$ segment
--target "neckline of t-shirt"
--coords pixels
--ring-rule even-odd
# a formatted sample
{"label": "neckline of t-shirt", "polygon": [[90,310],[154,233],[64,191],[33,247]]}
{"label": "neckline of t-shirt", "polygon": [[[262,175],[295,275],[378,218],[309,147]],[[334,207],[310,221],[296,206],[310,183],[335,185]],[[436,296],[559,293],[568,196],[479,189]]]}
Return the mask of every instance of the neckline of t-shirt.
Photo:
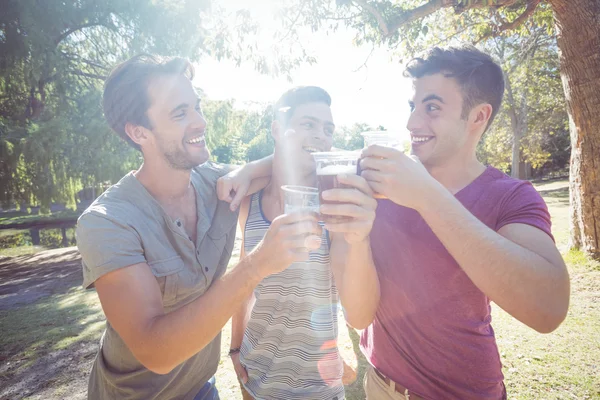
{"label": "neckline of t-shirt", "polygon": [[469,190],[481,181],[488,177],[495,169],[491,166],[487,165],[485,170],[472,181],[454,195],[456,198],[464,196]]}
{"label": "neckline of t-shirt", "polygon": [[[160,211],[163,215],[163,217],[170,221],[174,224],[176,223],[166,212],[160,203],[146,188],[137,178],[135,175],[135,171],[131,171],[127,176],[140,188],[144,196],[150,199],[150,200]],[[199,207],[203,206],[201,203],[201,196],[190,174],[190,182],[195,192],[196,204],[197,209],[197,213],[201,212]]]}

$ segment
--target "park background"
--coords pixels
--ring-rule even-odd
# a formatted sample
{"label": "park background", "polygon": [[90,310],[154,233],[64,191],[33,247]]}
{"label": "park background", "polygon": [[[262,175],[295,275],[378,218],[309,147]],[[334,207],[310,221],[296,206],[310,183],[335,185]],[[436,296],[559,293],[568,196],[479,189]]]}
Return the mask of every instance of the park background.
{"label": "park background", "polygon": [[[73,231],[76,218],[104,189],[140,164],[140,155],[118,138],[104,122],[101,106],[102,82],[114,64],[140,52],[189,57],[196,67],[195,87],[200,91],[208,124],[207,139],[214,161],[239,165],[271,153],[274,144],[270,136],[271,104],[286,90],[295,85],[319,85],[332,94],[332,109],[337,127],[334,146],[346,149],[362,148],[362,131],[381,128],[406,133],[410,84],[402,75],[404,64],[430,46],[473,43],[493,56],[503,67],[507,84],[504,104],[491,130],[486,133],[478,149],[480,159],[515,177],[532,180],[548,204],[553,218],[553,231],[572,277],[572,303],[567,320],[554,334],[536,334],[495,307],[494,320],[510,399],[600,399],[600,112],[600,3],[594,0],[401,0],[379,1],[357,0],[316,1],[312,0],[209,1],[203,0],[82,0],[76,1],[0,0],[0,364],[0,399],[83,399],[92,362],[105,321],[95,292],[81,290],[81,268]],[[357,347],[357,333],[341,324],[340,348],[347,363],[348,399],[364,399],[360,383],[365,363]],[[222,362],[216,379],[223,399],[240,399],[234,374],[227,357],[229,326],[224,329]]]}

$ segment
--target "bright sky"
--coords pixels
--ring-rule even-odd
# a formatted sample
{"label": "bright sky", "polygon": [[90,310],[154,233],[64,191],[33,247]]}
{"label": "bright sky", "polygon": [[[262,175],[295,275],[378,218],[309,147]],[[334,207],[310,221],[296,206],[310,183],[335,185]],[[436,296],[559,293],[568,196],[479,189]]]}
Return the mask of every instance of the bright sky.
{"label": "bright sky", "polygon": [[[197,74],[194,83],[205,91],[210,99],[235,99],[237,107],[248,107],[252,103],[258,102],[267,104],[275,102],[281,94],[293,86],[304,85],[314,85],[323,87],[332,96],[332,112],[337,126],[350,125],[356,122],[365,122],[375,127],[381,124],[389,130],[404,130],[409,113],[408,98],[410,91],[410,81],[402,77],[403,65],[389,59],[386,49],[376,49],[369,59],[366,67],[361,67],[371,51],[370,45],[359,48],[352,45],[353,33],[341,27],[337,32],[327,36],[324,32],[312,33],[308,32],[301,36],[301,40],[312,55],[317,59],[317,63],[312,65],[304,65],[293,71],[291,84],[285,77],[275,78],[257,73],[251,63],[245,63],[238,69],[232,61],[218,61],[206,58],[197,65]],[[272,36],[269,32],[275,29],[272,5],[274,0],[263,0],[259,2],[251,2],[236,0],[226,0],[227,10],[233,10],[244,7],[250,9],[254,16],[258,15],[263,31],[261,47],[268,48],[268,41]]]}

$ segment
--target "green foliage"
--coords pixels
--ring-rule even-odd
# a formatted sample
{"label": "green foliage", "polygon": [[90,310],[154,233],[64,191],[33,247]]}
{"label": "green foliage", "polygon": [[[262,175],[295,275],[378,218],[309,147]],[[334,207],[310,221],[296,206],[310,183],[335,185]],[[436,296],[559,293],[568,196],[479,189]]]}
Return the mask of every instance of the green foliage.
{"label": "green foliage", "polygon": [[[28,230],[23,231],[16,231],[10,234],[0,236],[0,249],[6,249],[32,245],[32,241],[31,236]],[[62,238],[62,233],[61,229],[43,229],[39,231],[40,239],[40,245],[47,249],[63,247]],[[66,232],[69,246],[75,245],[75,232],[74,228],[68,228]]]}
{"label": "green foliage", "polygon": [[267,156],[273,152],[274,144],[271,135],[272,110],[270,106],[259,105],[259,110],[246,110],[236,108],[233,100],[219,101],[206,100],[203,107],[203,111],[207,120],[207,143],[210,149],[213,160],[221,163],[232,164],[240,164]]}
{"label": "green foliage", "polygon": [[[511,169],[512,145],[514,140],[519,142],[521,159],[529,163],[540,172],[557,170],[565,167],[568,162],[569,145],[565,102],[558,70],[558,59],[552,8],[547,2],[540,2],[533,11],[528,6],[530,2],[523,0],[467,0],[455,2],[430,2],[427,8],[421,0],[352,1],[348,0],[316,2],[309,0],[289,0],[282,7],[282,32],[295,32],[301,27],[334,32],[342,25],[355,32],[353,44],[387,47],[392,57],[403,63],[432,46],[443,46],[464,43],[475,43],[501,60],[515,93],[515,102],[505,101],[496,122],[480,144],[479,153],[482,159],[506,171]],[[511,112],[517,112],[519,124],[513,125]],[[347,146],[343,139],[337,139],[337,147]]]}
{"label": "green foliage", "polygon": [[268,155],[272,154],[274,150],[274,141],[270,133],[262,131],[250,142],[248,147],[247,156],[248,161],[252,161],[257,160],[263,158]]}
{"label": "green foliage", "polygon": [[501,64],[506,74],[506,92],[503,104],[495,122],[479,147],[479,155],[486,162],[508,172],[511,168],[512,149],[514,143],[518,142],[521,160],[530,164],[538,175],[545,174],[563,169],[568,164],[570,152],[570,143],[567,114],[562,84],[560,79],[558,53],[554,38],[548,35],[545,27],[541,26],[533,30],[530,36],[515,36],[508,38],[499,37],[491,40],[484,44],[484,49],[495,57]]}
{"label": "green foliage", "polygon": [[333,147],[346,150],[356,150],[364,148],[364,140],[360,133],[372,130],[374,129],[366,123],[357,123],[350,127],[341,127],[337,129],[334,136],[334,140]]}
{"label": "green foliage", "polygon": [[3,231],[0,235],[0,249],[5,249],[31,245],[31,241],[28,234],[22,231]]}
{"label": "green foliage", "polygon": [[[188,1],[162,0],[83,0],[75,2],[23,0],[2,0],[0,17],[0,204],[40,205],[42,214],[48,212],[51,202],[61,202],[75,208],[75,195],[80,189],[114,181],[140,163],[140,155],[126,145],[105,125],[100,105],[103,80],[114,63],[140,52],[187,56],[194,61],[207,52],[218,58],[230,58],[239,63],[249,59],[261,73],[286,74],[301,63],[316,62],[299,42],[300,29],[336,31],[343,24],[356,32],[354,43],[388,47],[395,58],[406,58],[432,45],[470,41],[500,34],[514,50],[538,31],[553,39],[554,32],[551,8],[543,1],[524,24],[511,31],[502,31],[497,28],[512,22],[526,10],[526,1],[519,0],[504,8],[505,0],[488,8],[465,2],[413,18],[410,14],[422,4],[421,0],[389,0],[376,2],[289,0],[280,4],[281,29],[274,33],[275,45],[268,49],[261,48],[259,27],[247,9],[229,15],[216,6],[207,15],[209,0]],[[532,117],[527,120],[527,133],[521,140],[523,158],[540,169],[560,167],[568,158],[566,119],[559,91],[555,44],[540,52],[553,57],[551,67],[530,57],[528,73],[519,68],[510,76],[519,98],[526,97]],[[263,105],[243,112],[231,101],[205,101],[204,107],[208,123],[207,140],[216,161],[236,164],[262,157],[273,152],[273,142],[270,134],[271,110]],[[481,155],[504,168],[509,165],[511,132],[507,108],[480,148]],[[355,126],[337,133],[335,147],[360,149],[363,140],[357,134],[366,127]],[[515,50],[506,60],[516,59],[519,53]]]}
{"label": "green foliage", "polygon": [[139,155],[122,144],[104,123],[100,104],[102,83],[113,64],[141,52],[186,56],[196,61],[203,51],[203,32],[198,21],[209,0],[181,2],[172,0],[122,0],[64,2],[56,0],[5,0],[1,2],[0,25],[0,182],[0,202],[5,205],[13,202],[42,205],[42,212],[47,212],[52,202],[63,202],[75,207],[75,193],[82,188],[117,179],[139,162]]}

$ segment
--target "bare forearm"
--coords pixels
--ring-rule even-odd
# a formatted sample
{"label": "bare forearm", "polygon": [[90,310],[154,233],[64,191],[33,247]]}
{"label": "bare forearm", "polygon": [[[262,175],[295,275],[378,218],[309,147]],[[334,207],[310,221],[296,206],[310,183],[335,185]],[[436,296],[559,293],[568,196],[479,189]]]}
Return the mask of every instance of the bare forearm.
{"label": "bare forearm", "polygon": [[271,155],[261,159],[250,162],[246,164],[244,168],[250,168],[252,172],[251,175],[254,180],[259,178],[266,177],[270,178],[272,174],[273,160],[273,156]]}
{"label": "bare forearm", "polygon": [[511,241],[489,228],[469,212],[451,193],[446,191],[438,193],[419,212],[448,251],[478,288],[507,312],[524,323],[540,331],[552,330],[553,323],[548,324],[548,320],[556,320],[555,312],[561,313],[564,308],[565,289],[568,293],[568,282],[565,288],[565,276],[563,271],[536,253]]}
{"label": "bare forearm", "polygon": [[332,242],[331,255],[332,268],[336,285],[340,294],[340,298],[345,311],[347,322],[355,328],[364,329],[371,323],[374,317],[379,303],[380,293],[379,282],[376,270],[372,260],[370,245],[368,237],[365,241],[351,245],[341,238],[337,238]]}
{"label": "bare forearm", "polygon": [[250,184],[248,191],[246,195],[249,196],[253,194],[258,192],[263,189],[268,185],[271,180],[270,176],[266,177],[261,177],[253,179]]}
{"label": "bare forearm", "polygon": [[198,299],[187,305],[173,312],[154,318],[145,330],[146,334],[144,338],[146,342],[142,348],[147,349],[144,359],[145,363],[157,372],[168,372],[185,360],[198,353],[216,337],[230,318],[250,295],[260,280],[252,267],[251,258],[245,258],[231,271],[211,285],[210,289]]}
{"label": "bare forearm", "polygon": [[232,330],[230,346],[232,348],[239,348],[243,340],[244,333],[247,325],[249,309],[252,302],[253,295],[250,295],[241,305],[236,312],[232,317],[231,331]]}

